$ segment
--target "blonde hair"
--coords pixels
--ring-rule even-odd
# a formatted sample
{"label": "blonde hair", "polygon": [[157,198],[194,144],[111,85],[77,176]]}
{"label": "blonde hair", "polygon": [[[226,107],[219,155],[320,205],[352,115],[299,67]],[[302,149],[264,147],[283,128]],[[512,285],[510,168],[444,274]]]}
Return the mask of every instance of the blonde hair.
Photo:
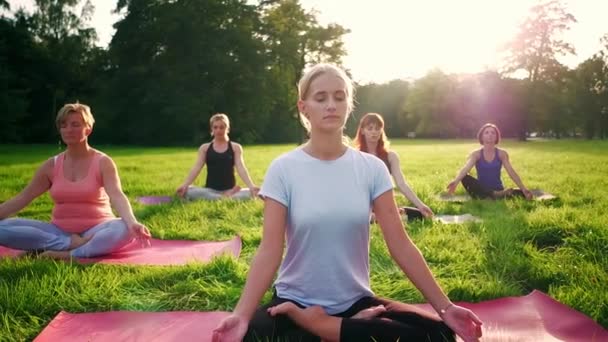
{"label": "blonde hair", "polygon": [[[347,117],[354,108],[353,100],[354,94],[354,86],[352,81],[348,75],[339,67],[333,64],[319,63],[308,69],[301,78],[298,84],[298,99],[303,101],[307,98],[309,89],[312,82],[321,75],[327,74],[331,74],[340,78],[344,81],[346,88],[347,112]],[[298,114],[301,122],[308,132],[310,132],[311,128],[310,122],[303,112]]]}
{"label": "blonde hair", "polygon": [[57,129],[61,129],[61,124],[66,120],[67,116],[73,113],[78,113],[81,115],[84,122],[88,128],[92,128],[95,122],[94,118],[88,105],[83,104],[76,102],[78,103],[73,103],[65,104],[58,112],[56,119],[56,125]]}
{"label": "blonde hair", "polygon": [[230,127],[230,123],[229,119],[227,115],[223,113],[217,113],[212,116],[211,117],[209,121],[210,125],[210,129],[212,130],[213,123],[216,121],[220,121],[224,122],[228,131],[229,131]]}

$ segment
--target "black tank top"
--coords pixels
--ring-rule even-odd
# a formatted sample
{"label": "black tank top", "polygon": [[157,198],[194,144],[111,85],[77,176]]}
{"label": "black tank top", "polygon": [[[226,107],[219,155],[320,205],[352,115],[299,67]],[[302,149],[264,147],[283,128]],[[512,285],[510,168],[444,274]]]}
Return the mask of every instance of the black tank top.
{"label": "black tank top", "polygon": [[389,172],[389,174],[393,175],[392,174],[392,172],[389,160],[388,159],[388,153],[386,157],[387,158],[380,158],[385,164]]}
{"label": "black tank top", "polygon": [[231,142],[228,140],[228,147],[226,151],[219,153],[213,149],[213,141],[209,146],[206,153],[207,175],[206,183],[205,187],[220,191],[228,190],[234,187],[236,183],[234,172],[234,154]]}

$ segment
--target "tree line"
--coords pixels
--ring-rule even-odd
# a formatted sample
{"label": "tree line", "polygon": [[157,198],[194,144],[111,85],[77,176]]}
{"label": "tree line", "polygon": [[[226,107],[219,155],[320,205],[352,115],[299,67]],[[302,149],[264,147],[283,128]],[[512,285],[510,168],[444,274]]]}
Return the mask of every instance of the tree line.
{"label": "tree line", "polygon": [[[58,140],[53,118],[64,103],[79,101],[91,105],[97,121],[92,139],[98,143],[145,145],[196,145],[209,138],[208,118],[215,112],[227,112],[233,123],[232,138],[244,143],[271,143],[300,141],[303,137],[296,110],[297,83],[305,67],[316,62],[341,63],[345,53],[343,38],[350,30],[337,24],[321,25],[315,12],[305,10],[297,0],[261,0],[256,3],[244,0],[118,0],[115,11],[122,15],[114,25],[116,31],[107,49],[96,46],[96,31],[88,25],[95,8],[89,0],[36,0],[32,14],[20,8],[12,9],[8,1],[0,0],[0,109],[0,143],[50,143]],[[472,137],[483,122],[496,122],[506,135],[524,138],[533,132],[557,137],[568,136],[608,138],[608,35],[602,38],[604,48],[572,70],[556,61],[559,56],[575,52],[571,45],[558,38],[577,21],[559,0],[543,2],[531,8],[518,33],[506,46],[503,70],[464,75],[447,74],[435,69],[417,80],[395,80],[382,84],[358,85],[356,109],[346,127],[352,136],[358,118],[365,112],[379,112],[386,118],[389,137],[404,137],[413,132],[418,136],[443,138]],[[518,72],[525,77],[512,77]]]}

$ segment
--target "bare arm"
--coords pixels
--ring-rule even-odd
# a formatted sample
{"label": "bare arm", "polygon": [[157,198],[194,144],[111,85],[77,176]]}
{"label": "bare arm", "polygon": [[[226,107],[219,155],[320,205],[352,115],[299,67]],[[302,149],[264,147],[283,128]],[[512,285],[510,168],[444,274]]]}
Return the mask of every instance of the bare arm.
{"label": "bare arm", "polygon": [[252,317],[262,297],[271,284],[273,278],[280,264],[283,253],[287,208],[280,203],[270,198],[266,198],[264,208],[264,226],[262,239],[255,256],[251,264],[246,283],[239,301],[233,313],[249,321]]}
{"label": "bare arm", "polygon": [[255,185],[252,181],[249,174],[244,162],[242,146],[236,143],[233,143],[234,150],[235,154],[235,165],[237,172],[242,180],[246,184],[249,189],[253,189],[257,187]]}
{"label": "bare arm", "polygon": [[36,198],[43,194],[50,188],[51,184],[50,178],[52,174],[54,164],[53,157],[42,164],[35,173],[29,184],[18,194],[4,203],[0,204],[0,219],[4,219],[15,214],[32,202]]}
{"label": "bare arm", "polygon": [[194,181],[200,173],[205,164],[206,160],[206,155],[209,144],[207,143],[200,146],[197,154],[197,158],[187,177],[184,181],[178,188],[176,192],[181,196],[185,196],[184,195],[187,189]]}
{"label": "bare arm", "polygon": [[437,312],[449,306],[450,302],[435,280],[421,253],[411,240],[405,231],[396,206],[392,192],[388,191],[381,195],[374,201],[373,206],[376,217],[381,227],[384,238],[390,253],[393,258],[407,276],[420,291]]}
{"label": "bare arm", "polygon": [[529,190],[527,189],[521,180],[519,176],[512,166],[510,162],[508,153],[504,150],[500,150],[499,155],[500,159],[508,174],[513,181],[524,193],[528,197]]}
{"label": "bare arm", "polygon": [[467,309],[453,304],[445,294],[436,281],[419,249],[414,244],[404,229],[397,210],[392,191],[387,191],[374,200],[373,207],[382,230],[383,236],[392,257],[405,274],[419,290],[448,326],[466,342],[477,341],[482,334],[481,327],[482,323],[474,313]]}
{"label": "bare arm", "polygon": [[405,178],[400,167],[400,161],[398,155],[394,152],[390,151],[388,156],[391,169],[391,173],[399,190],[402,192],[405,197],[417,207],[420,208],[426,206],[417,196],[410,187]]}
{"label": "bare arm", "polygon": [[467,161],[465,165],[461,169],[455,178],[449,183],[447,187],[449,193],[453,193],[461,180],[466,176],[473,167],[478,160],[480,156],[479,151],[473,151],[469,156]]}
{"label": "bare arm", "polygon": [[111,204],[118,214],[126,224],[129,231],[142,245],[144,247],[150,246],[150,239],[151,235],[147,227],[138,222],[134,215],[130,204],[122,189],[120,180],[116,166],[112,159],[108,157],[102,157],[100,162],[103,185],[110,199]]}
{"label": "bare arm", "polygon": [[137,220],[134,215],[130,204],[122,189],[121,183],[116,166],[112,159],[104,156],[100,162],[103,185],[113,207],[119,215],[127,224],[129,226],[137,222]]}

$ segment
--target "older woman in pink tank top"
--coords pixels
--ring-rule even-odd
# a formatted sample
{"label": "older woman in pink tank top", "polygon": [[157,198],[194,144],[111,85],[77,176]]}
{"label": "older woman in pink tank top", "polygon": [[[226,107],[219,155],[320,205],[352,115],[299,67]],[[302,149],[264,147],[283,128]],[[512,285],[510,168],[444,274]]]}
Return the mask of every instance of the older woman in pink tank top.
{"label": "older woman in pink tank top", "polygon": [[[88,137],[92,131],[94,119],[88,106],[78,103],[64,105],[58,112],[56,123],[62,139],[67,146],[66,151],[47,160],[37,171],[31,181],[21,193],[0,205],[0,245],[12,248],[34,251],[43,251],[42,255],[54,258],[85,257],[94,257],[111,253],[121,248],[136,239],[144,246],[149,245],[150,234],[147,228],[138,222],[127,199],[122,190],[116,166],[111,158],[89,146]],[[50,223],[35,220],[18,218],[6,218],[18,212],[47,190],[55,204]],[[112,205],[120,218],[113,216]]]}

